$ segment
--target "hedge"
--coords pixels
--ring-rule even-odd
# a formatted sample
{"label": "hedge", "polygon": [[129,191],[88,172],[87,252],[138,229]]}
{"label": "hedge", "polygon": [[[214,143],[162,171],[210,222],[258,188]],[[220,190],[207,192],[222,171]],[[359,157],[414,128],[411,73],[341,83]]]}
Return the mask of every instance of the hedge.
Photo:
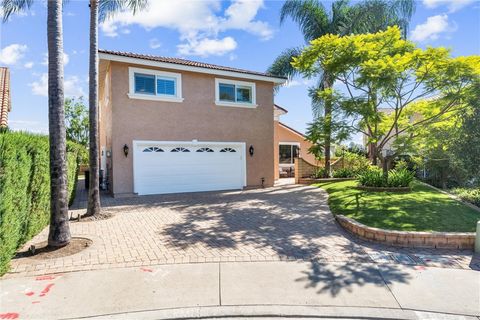
{"label": "hedge", "polygon": [[[42,230],[49,222],[50,193],[49,158],[49,147],[48,136],[34,134],[22,132],[5,132],[0,134],[0,275],[7,271],[9,262],[18,248]],[[82,147],[69,142],[67,146],[68,178],[68,188],[71,203],[74,196],[79,164],[79,153]]]}

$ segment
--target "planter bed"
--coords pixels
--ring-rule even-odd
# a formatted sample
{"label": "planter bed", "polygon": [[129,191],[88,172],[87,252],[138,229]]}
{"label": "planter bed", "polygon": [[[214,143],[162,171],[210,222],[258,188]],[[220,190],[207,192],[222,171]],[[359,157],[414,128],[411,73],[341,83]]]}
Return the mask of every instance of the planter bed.
{"label": "planter bed", "polygon": [[376,192],[385,192],[383,191],[392,192],[409,192],[413,189],[410,187],[372,187],[359,185],[354,188],[361,190]]}
{"label": "planter bed", "polygon": [[298,182],[297,180],[296,183],[301,184],[310,184],[326,182],[335,182],[346,181],[355,180],[355,178],[298,178]]}
{"label": "planter bed", "polygon": [[338,223],[346,230],[350,233],[362,239],[383,244],[404,247],[428,248],[449,249],[473,249],[475,241],[475,233],[471,232],[424,232],[388,230],[366,226],[353,219],[340,215],[335,216]]}

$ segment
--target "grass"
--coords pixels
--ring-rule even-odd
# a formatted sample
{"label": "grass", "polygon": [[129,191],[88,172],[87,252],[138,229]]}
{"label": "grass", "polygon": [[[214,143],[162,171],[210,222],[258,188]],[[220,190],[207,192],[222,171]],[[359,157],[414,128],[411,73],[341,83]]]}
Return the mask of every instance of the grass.
{"label": "grass", "polygon": [[432,188],[415,181],[412,186],[412,192],[406,193],[382,192],[374,192],[358,190],[354,188],[358,183],[357,181],[344,181],[340,182],[329,182],[314,184],[327,191],[329,195],[329,206],[334,214],[342,214],[368,226],[392,230],[411,231],[433,231],[456,232],[475,232],[477,222],[480,218],[480,212],[469,207]]}

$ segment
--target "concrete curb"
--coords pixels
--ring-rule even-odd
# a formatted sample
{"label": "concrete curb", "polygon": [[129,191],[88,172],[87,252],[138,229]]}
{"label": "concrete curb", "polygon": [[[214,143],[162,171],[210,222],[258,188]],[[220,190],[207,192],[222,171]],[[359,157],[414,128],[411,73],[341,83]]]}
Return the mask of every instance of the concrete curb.
{"label": "concrete curb", "polygon": [[[250,319],[271,318],[308,318],[331,319],[386,319],[391,320],[395,319],[416,320],[425,319],[448,320],[458,319],[471,320],[477,320],[477,317],[471,316],[420,311],[416,310],[384,308],[354,307],[329,307],[307,306],[275,305],[250,306],[226,306],[182,308],[153,310],[105,315],[81,318],[75,318],[76,319],[113,320],[128,319],[148,320],[171,319],[212,319],[210,318],[223,319],[232,318],[239,319],[246,318]],[[63,318],[66,319],[74,319],[74,318]]]}

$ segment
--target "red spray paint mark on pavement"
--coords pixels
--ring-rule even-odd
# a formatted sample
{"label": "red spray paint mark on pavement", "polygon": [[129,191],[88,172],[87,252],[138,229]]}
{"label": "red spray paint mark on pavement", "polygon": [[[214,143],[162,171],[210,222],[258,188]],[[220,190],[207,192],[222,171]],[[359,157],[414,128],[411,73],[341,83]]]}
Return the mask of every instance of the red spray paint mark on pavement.
{"label": "red spray paint mark on pavement", "polygon": [[49,284],[44,288],[39,296],[42,297],[46,295],[50,290],[53,285],[54,287],[54,284],[52,283],[50,284]]}
{"label": "red spray paint mark on pavement", "polygon": [[19,318],[19,314],[14,312],[10,312],[8,313],[4,313],[0,314],[0,319],[17,319]]}
{"label": "red spray paint mark on pavement", "polygon": [[38,281],[47,280],[54,280],[55,278],[55,276],[45,275],[46,276],[42,276],[36,277],[37,282]]}
{"label": "red spray paint mark on pavement", "polygon": [[26,292],[25,295],[30,296],[34,295],[34,292],[32,291],[28,292]]}
{"label": "red spray paint mark on pavement", "polygon": [[140,268],[142,271],[147,272],[153,272],[153,270],[152,269],[144,268]]}
{"label": "red spray paint mark on pavement", "polygon": [[32,304],[36,304],[40,303],[40,301],[33,301]]}

